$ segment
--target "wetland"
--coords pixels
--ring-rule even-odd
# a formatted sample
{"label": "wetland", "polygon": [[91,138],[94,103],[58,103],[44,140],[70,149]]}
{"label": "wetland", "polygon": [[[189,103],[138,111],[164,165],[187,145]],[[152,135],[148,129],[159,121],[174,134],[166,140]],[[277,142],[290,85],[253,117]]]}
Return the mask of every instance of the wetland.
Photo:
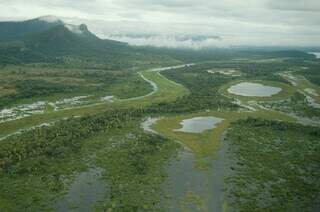
{"label": "wetland", "polygon": [[[229,60],[207,61],[159,67],[137,68],[133,70],[99,70],[46,68],[17,66],[6,66],[1,69],[0,77],[7,84],[0,91],[0,133],[1,137],[0,154],[0,207],[6,211],[217,211],[287,211],[298,210],[315,211],[319,198],[319,179],[320,115],[319,108],[315,107],[319,102],[319,83],[315,80],[318,73],[314,71],[320,64],[304,62],[299,67],[290,60],[259,58],[255,55],[244,60]],[[24,90],[31,79],[34,86]],[[313,120],[304,124],[298,123],[303,119]],[[36,81],[40,78],[45,81]]]}

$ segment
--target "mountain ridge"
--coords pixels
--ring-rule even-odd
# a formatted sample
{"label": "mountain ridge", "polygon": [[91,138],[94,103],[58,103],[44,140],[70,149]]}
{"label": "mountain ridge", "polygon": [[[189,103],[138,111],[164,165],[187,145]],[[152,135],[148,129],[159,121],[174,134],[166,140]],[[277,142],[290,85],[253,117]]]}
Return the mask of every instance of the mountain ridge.
{"label": "mountain ridge", "polygon": [[0,22],[0,64],[19,64],[42,63],[49,63],[55,65],[61,66],[105,68],[114,68],[114,69],[144,64],[154,64],[160,61],[167,63],[173,60],[176,64],[176,60],[167,56],[130,46],[126,43],[118,41],[100,38],[90,31],[85,24],[76,25],[65,23],[57,17],[53,16],[45,16],[25,21],[15,22]]}

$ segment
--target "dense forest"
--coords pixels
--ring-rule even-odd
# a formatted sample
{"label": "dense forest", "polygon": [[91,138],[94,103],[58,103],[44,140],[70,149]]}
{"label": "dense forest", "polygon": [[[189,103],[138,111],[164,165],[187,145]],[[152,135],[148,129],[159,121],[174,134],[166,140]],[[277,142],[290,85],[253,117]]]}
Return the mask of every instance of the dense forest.
{"label": "dense forest", "polygon": [[142,111],[138,110],[126,110],[124,111],[114,111],[112,114],[108,113],[100,115],[84,117],[78,119],[76,118],[60,121],[49,127],[41,127],[10,138],[6,141],[2,142],[0,149],[1,166],[1,171],[7,173],[17,173],[26,171],[30,169],[32,170],[32,166],[28,165],[35,162],[39,163],[40,167],[36,166],[38,170],[41,166],[41,158],[51,158],[60,157],[66,154],[70,151],[75,151],[79,147],[82,140],[91,136],[96,133],[108,130],[110,128],[121,128],[128,121],[142,116]]}
{"label": "dense forest", "polygon": [[262,211],[313,211],[317,206],[319,194],[319,168],[320,160],[318,152],[320,151],[319,135],[320,129],[317,127],[312,127],[267,120],[249,118],[243,121],[239,121],[233,124],[227,135],[227,141],[229,145],[229,153],[236,161],[232,168],[233,172],[227,180],[228,187],[227,194],[232,206],[238,208],[243,211],[261,210]]}
{"label": "dense forest", "polygon": [[319,73],[320,65],[318,64],[308,64],[308,69],[306,69],[302,71],[298,72],[301,74],[306,77],[309,81],[317,85],[320,85],[320,78]]}
{"label": "dense forest", "polygon": [[[0,150],[0,176],[2,180],[0,187],[2,192],[0,198],[5,201],[1,206],[9,211],[12,206],[11,201],[14,195],[19,195],[14,198],[22,198],[17,208],[31,210],[45,210],[52,209],[52,205],[41,204],[48,199],[54,197],[65,189],[64,184],[67,179],[63,178],[66,174],[72,175],[78,169],[82,169],[88,161],[82,159],[84,153],[91,155],[95,152],[93,164],[106,170],[101,179],[107,183],[109,192],[105,200],[95,206],[97,211],[111,210],[118,211],[139,211],[164,210],[165,206],[160,204],[166,197],[161,186],[166,177],[166,167],[169,161],[177,155],[180,145],[160,136],[145,134],[137,126],[146,113],[142,110],[129,110],[116,110],[107,113],[79,118],[75,118],[59,121],[50,126],[43,126],[19,135],[13,136],[3,141]],[[37,192],[35,194],[33,185],[21,183],[22,179],[37,180]],[[25,184],[23,190],[28,190],[29,196],[24,198],[21,185]],[[56,163],[64,163],[57,171]],[[30,205],[30,201],[34,201],[39,200]],[[14,189],[12,183],[16,184]]]}

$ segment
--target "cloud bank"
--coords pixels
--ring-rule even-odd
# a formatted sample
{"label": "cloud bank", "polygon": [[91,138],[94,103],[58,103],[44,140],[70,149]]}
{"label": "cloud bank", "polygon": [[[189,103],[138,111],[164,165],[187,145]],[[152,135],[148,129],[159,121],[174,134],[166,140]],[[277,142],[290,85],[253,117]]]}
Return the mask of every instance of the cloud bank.
{"label": "cloud bank", "polygon": [[[213,47],[224,47],[241,45],[252,46],[320,46],[320,0],[314,0],[225,0],[218,1],[200,0],[93,0],[89,1],[85,0],[12,0],[8,1],[0,0],[0,20],[20,20],[34,18],[38,16],[51,15],[62,17],[66,22],[74,24],[86,23],[91,30],[103,38],[110,38],[128,42],[133,45],[150,45],[172,47],[190,47],[194,48]],[[202,37],[202,39],[192,39],[196,37]]]}

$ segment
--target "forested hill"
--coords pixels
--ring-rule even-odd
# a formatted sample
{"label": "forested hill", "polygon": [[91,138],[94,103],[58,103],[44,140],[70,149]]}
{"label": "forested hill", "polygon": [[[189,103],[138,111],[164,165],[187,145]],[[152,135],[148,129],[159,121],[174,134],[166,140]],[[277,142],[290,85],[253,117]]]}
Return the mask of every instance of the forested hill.
{"label": "forested hill", "polygon": [[156,63],[160,61],[170,61],[168,57],[162,56],[156,53],[151,53],[144,50],[139,50],[129,46],[125,43],[117,41],[101,39],[88,30],[86,24],[76,25],[67,24],[56,18],[48,16],[31,20],[19,22],[0,22],[0,64],[48,63],[61,64],[68,66],[91,66],[120,68],[134,65],[136,63],[140,64],[148,61],[152,61]]}
{"label": "forested hill", "polygon": [[47,30],[58,25],[63,25],[62,21],[58,19],[53,21],[47,21],[41,18],[40,18],[29,20],[25,21],[7,22],[0,22],[0,41],[2,42],[18,40],[23,39],[23,37],[29,34],[33,34],[42,32]]}

